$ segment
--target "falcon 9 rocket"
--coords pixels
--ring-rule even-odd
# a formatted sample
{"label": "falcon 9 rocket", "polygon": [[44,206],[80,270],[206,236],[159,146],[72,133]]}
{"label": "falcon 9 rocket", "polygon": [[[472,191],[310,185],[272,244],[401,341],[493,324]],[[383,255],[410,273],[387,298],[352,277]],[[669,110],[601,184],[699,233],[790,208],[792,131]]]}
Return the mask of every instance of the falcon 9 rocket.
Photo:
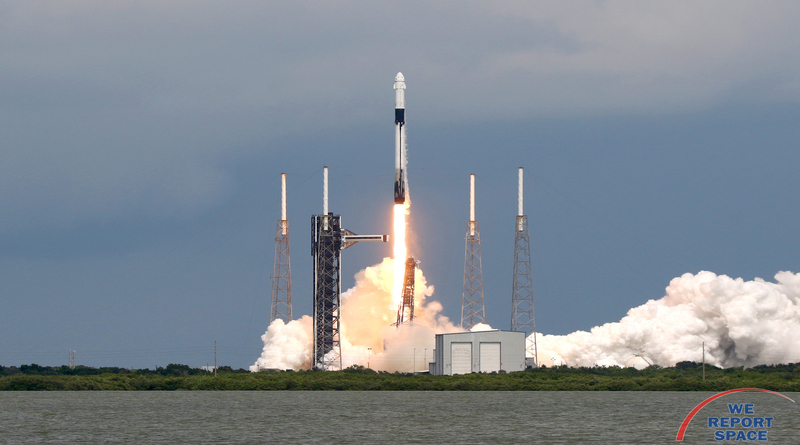
{"label": "falcon 9 rocket", "polygon": [[395,90],[395,169],[394,200],[395,204],[401,204],[405,203],[405,165],[406,158],[405,154],[406,146],[405,121],[405,106],[404,91],[406,87],[404,77],[402,73],[398,73],[395,78],[394,88]]}

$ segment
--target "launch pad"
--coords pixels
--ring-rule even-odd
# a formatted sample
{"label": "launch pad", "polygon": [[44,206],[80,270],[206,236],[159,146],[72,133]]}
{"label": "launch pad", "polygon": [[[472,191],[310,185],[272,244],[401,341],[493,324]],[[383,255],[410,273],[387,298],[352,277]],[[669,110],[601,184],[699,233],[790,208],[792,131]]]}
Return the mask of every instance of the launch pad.
{"label": "launch pad", "polygon": [[340,215],[312,215],[312,252],[314,267],[313,307],[314,311],[314,366],[321,369],[341,369],[340,320],[341,269],[340,271],[342,239],[340,220]]}
{"label": "launch pad", "polygon": [[311,216],[311,251],[314,269],[313,298],[314,324],[313,328],[314,344],[314,356],[313,367],[322,370],[342,370],[340,322],[341,290],[341,251],[361,241],[369,241],[388,242],[388,235],[359,235],[341,227],[341,216],[328,212],[328,167],[324,168],[323,214]]}

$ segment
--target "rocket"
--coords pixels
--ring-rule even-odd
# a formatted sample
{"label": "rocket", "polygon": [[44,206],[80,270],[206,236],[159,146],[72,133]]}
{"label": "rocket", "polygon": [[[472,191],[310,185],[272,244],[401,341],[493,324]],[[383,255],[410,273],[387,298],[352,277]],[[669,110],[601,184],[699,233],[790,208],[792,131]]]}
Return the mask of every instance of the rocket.
{"label": "rocket", "polygon": [[406,145],[405,122],[405,106],[404,91],[406,87],[403,74],[399,72],[395,78],[394,88],[395,92],[395,169],[394,200],[395,204],[405,204],[405,174],[404,170]]}

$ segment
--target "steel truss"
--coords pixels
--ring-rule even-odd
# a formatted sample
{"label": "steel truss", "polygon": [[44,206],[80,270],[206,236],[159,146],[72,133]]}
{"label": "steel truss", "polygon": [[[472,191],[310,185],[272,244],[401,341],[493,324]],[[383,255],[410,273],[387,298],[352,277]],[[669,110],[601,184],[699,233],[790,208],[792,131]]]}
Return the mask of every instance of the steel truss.
{"label": "steel truss", "polygon": [[323,370],[342,370],[340,335],[341,271],[340,266],[341,262],[342,232],[340,221],[340,215],[327,214],[329,215],[312,215],[312,253],[314,264],[314,293],[313,297],[314,311],[314,367]]}
{"label": "steel truss", "polygon": [[342,370],[340,324],[341,286],[341,251],[359,242],[388,242],[388,235],[358,235],[341,227],[341,216],[330,213],[326,215],[312,215],[312,246],[314,286],[313,302],[314,306],[314,368],[324,370]]}
{"label": "steel truss", "polygon": [[408,322],[409,324],[413,323],[414,315],[414,299],[415,277],[416,262],[413,257],[409,257],[405,264],[405,268],[404,281],[402,293],[402,303],[398,307],[397,320],[395,324],[398,328],[404,323]]}
{"label": "steel truss", "polygon": [[463,282],[461,328],[469,330],[475,325],[479,323],[485,323],[485,316],[484,297],[482,277],[482,264],[481,257],[480,238],[477,221],[469,221],[467,227],[465,251],[464,282]]}
{"label": "steel truss", "polygon": [[[534,305],[532,287],[530,248],[527,215],[516,216],[512,295],[511,331],[524,331],[527,336],[535,333]],[[530,339],[526,340],[526,356],[533,357],[538,365],[538,353],[535,334]]]}
{"label": "steel truss", "polygon": [[291,275],[288,221],[284,220],[278,220],[275,241],[275,250],[274,269],[272,277],[272,287],[271,314],[270,323],[279,318],[286,323],[293,320],[292,307]]}

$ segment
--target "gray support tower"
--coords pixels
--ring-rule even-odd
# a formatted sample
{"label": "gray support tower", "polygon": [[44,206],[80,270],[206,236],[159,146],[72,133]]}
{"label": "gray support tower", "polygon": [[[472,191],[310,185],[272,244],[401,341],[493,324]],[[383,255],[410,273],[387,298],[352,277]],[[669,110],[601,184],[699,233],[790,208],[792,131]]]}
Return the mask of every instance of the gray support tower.
{"label": "gray support tower", "polygon": [[463,290],[462,295],[462,305],[461,328],[469,330],[478,323],[485,323],[485,314],[480,240],[478,223],[475,219],[475,207],[474,203],[475,189],[475,176],[473,173],[470,177],[470,220],[467,225]]}
{"label": "gray support tower", "polygon": [[291,274],[288,223],[286,213],[286,173],[282,174],[282,218],[277,221],[277,227],[275,241],[275,250],[274,269],[272,277],[272,287],[271,314],[270,323],[279,318],[286,323],[293,320],[292,307]]}
{"label": "gray support tower", "polygon": [[314,264],[314,293],[313,297],[314,313],[314,367],[323,370],[338,370],[342,369],[340,337],[341,269],[340,271],[342,239],[340,216],[330,213],[321,215],[312,215],[312,252]]}
{"label": "gray support tower", "polygon": [[[512,297],[511,331],[523,331],[528,336],[535,333],[534,303],[533,299],[531,269],[530,246],[527,216],[523,214],[523,170],[520,166],[519,170],[518,213],[515,224],[515,240],[513,274]],[[535,334],[530,339],[526,340],[526,356],[534,358],[534,362],[538,364],[538,353]]]}
{"label": "gray support tower", "polygon": [[313,297],[314,325],[313,329],[314,343],[314,358],[313,367],[322,370],[342,370],[340,322],[341,288],[341,251],[360,241],[371,241],[388,242],[388,235],[358,235],[341,227],[341,217],[328,212],[328,168],[324,166],[323,215],[312,215],[311,226],[312,238],[311,249],[314,270]]}

